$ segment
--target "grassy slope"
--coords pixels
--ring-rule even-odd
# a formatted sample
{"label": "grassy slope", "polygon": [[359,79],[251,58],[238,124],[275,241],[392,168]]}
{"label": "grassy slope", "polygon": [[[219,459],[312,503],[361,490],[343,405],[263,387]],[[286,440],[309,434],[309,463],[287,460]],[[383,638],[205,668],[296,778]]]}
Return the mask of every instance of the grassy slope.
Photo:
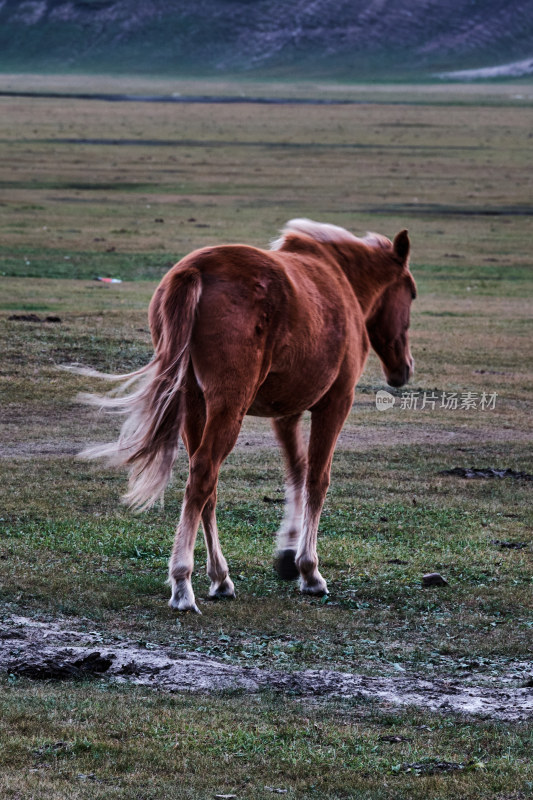
{"label": "grassy slope", "polygon": [[[509,467],[530,472],[529,268],[529,110],[506,96],[496,108],[474,99],[442,107],[428,95],[419,104],[320,108],[232,106],[156,106],[2,99],[0,139],[7,157],[2,166],[2,381],[5,452],[2,466],[1,598],[5,612],[85,617],[90,627],[235,661],[288,669],[312,665],[393,675],[403,670],[460,679],[525,681],[531,629],[531,544],[530,483],[511,480],[467,482],[441,476],[440,470],[459,465]],[[413,390],[498,392],[494,411],[375,411],[374,391],[383,386],[376,359],[370,361],[338,452],[319,545],[321,561],[332,592],[329,603],[300,598],[294,586],[277,583],[271,572],[271,549],[281,508],[262,497],[280,498],[281,469],[264,421],[251,421],[221,475],[219,515],[222,539],[240,597],[235,603],[207,605],[203,544],[199,542],[194,582],[205,615],[178,619],[166,608],[165,565],[186,473],[182,454],[166,507],[136,518],[117,505],[124,477],[72,459],[81,443],[111,435],[115,425],[78,408],[71,397],[88,382],[56,372],[54,364],[74,360],[118,371],[144,363],[150,353],[145,309],[156,279],[176,257],[202,244],[234,240],[265,244],[286,219],[301,214],[390,235],[405,225],[410,228],[419,294],[413,317],[413,351],[418,364]],[[64,690],[22,682],[2,684],[3,719],[13,737],[2,757],[4,796],[153,797],[205,797],[235,791],[241,796],[272,796],[264,787],[287,788],[298,797],[452,797],[519,797],[528,792],[527,733],[519,728],[383,711],[358,703],[324,707],[277,700],[158,698],[128,689],[109,691],[99,684]],[[433,758],[470,765],[469,769],[425,777],[401,766]],[[437,568],[452,584],[444,590],[421,590],[420,575]],[[8,321],[9,314],[60,314],[62,324]],[[58,140],[87,138],[138,139],[137,145],[67,144]],[[104,271],[127,280],[110,288],[89,279]],[[392,745],[378,740],[382,733],[401,734],[414,741]],[[523,549],[501,549],[497,540],[530,543]]]}

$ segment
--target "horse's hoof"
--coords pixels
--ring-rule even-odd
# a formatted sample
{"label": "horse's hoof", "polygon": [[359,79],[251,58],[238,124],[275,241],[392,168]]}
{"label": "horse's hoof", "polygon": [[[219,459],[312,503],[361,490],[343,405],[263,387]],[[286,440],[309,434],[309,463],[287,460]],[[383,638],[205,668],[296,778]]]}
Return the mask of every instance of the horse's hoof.
{"label": "horse's hoof", "polygon": [[317,587],[310,587],[306,586],[300,588],[301,593],[307,595],[314,597],[323,597],[329,594],[327,588]]}
{"label": "horse's hoof", "polygon": [[190,611],[197,614],[202,615],[195,601],[195,597],[190,582],[183,580],[179,581],[172,581],[172,593],[168,605],[174,610],[181,612],[186,612]]}
{"label": "horse's hoof", "polygon": [[300,589],[301,593],[317,597],[322,597],[329,594],[328,590],[327,585],[324,579],[320,577],[320,580],[315,580],[311,582],[307,582],[301,579],[300,585]]}
{"label": "horse's hoof", "polygon": [[183,600],[179,601],[172,598],[171,599],[168,604],[171,609],[184,613],[191,612],[202,616],[202,613],[195,602],[187,602]]}
{"label": "horse's hoof", "polygon": [[209,601],[230,600],[235,600],[236,596],[235,592],[231,593],[217,592],[212,593],[208,593],[210,594],[206,597]]}
{"label": "horse's hoof", "polygon": [[208,597],[209,600],[216,600],[227,599],[234,600],[236,596],[233,583],[228,576],[221,584],[212,583]]}
{"label": "horse's hoof", "polygon": [[286,549],[277,553],[274,563],[275,570],[280,578],[288,581],[297,579],[299,575],[295,559],[296,555],[296,551],[291,549]]}

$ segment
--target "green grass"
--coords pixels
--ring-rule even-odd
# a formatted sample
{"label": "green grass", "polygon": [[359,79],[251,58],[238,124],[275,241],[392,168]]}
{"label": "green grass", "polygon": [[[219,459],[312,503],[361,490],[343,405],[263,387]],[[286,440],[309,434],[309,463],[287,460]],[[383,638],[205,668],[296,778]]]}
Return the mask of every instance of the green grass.
{"label": "green grass", "polygon": [[[308,704],[264,695],[250,698],[236,693],[195,699],[93,684],[69,685],[69,691],[53,685],[40,686],[21,680],[0,686],[4,714],[0,723],[4,733],[9,732],[9,743],[0,757],[3,768],[0,784],[5,798],[15,798],[20,790],[35,799],[47,797],[119,798],[140,797],[150,800],[179,796],[196,800],[226,793],[245,798],[267,798],[282,788],[289,797],[361,798],[488,797],[526,797],[533,784],[530,760],[531,733],[524,729],[511,731],[499,725],[409,713],[386,712],[362,701]],[[399,743],[385,740],[397,735]]]}
{"label": "green grass", "polygon": [[[125,606],[134,609],[135,626],[156,641],[219,655],[241,663],[279,664],[289,668],[320,666],[394,674],[395,666],[461,674],[463,660],[474,652],[494,668],[525,657],[531,632],[529,600],[531,590],[530,549],[502,549],[498,541],[531,542],[527,484],[517,486],[504,482],[457,486],[457,479],[440,477],[439,470],[452,464],[444,448],[420,448],[418,467],[408,470],[410,495],[405,497],[405,461],[414,454],[402,446],[392,460],[381,453],[361,474],[355,495],[351,472],[364,460],[355,454],[340,452],[334,469],[332,490],[322,519],[320,552],[331,593],[329,601],[301,599],[295,586],[278,582],[272,571],[273,538],[281,511],[262,501],[262,496],[275,496],[282,477],[274,455],[264,450],[244,460],[241,453],[232,454],[223,473],[218,516],[223,546],[236,581],[239,598],[236,604],[206,604],[205,548],[199,543],[194,583],[206,618],[187,620],[168,631],[174,615],[166,609],[164,579],[172,530],[179,513],[179,499],[169,492],[166,509],[135,518],[115,505],[124,480],[110,472],[100,476],[95,468],[50,458],[37,477],[43,497],[32,501],[33,486],[22,487],[28,462],[12,461],[5,486],[3,601],[19,597],[23,573],[32,593],[24,602],[49,614],[90,615],[102,624],[130,629],[133,622],[120,613]],[[421,588],[421,575],[433,571],[445,573],[451,587],[438,590]],[[517,447],[515,456],[506,462],[521,468],[527,462]],[[186,476],[183,457],[175,481],[182,486]],[[221,624],[229,635],[222,643],[218,637]],[[510,505],[520,513],[505,514]]]}
{"label": "green grass", "polygon": [[[478,292],[500,293],[507,277],[528,268],[530,193],[527,179],[530,156],[530,108],[511,104],[506,93],[498,97],[502,114],[484,106],[485,94],[470,98],[470,105],[441,106],[442,93],[433,89],[422,96],[426,104],[323,107],[266,106],[217,106],[215,115],[209,106],[120,104],[55,99],[1,98],[0,136],[6,160],[0,182],[3,200],[1,273],[8,275],[90,278],[105,272],[124,279],[158,278],[167,264],[198,246],[234,240],[266,245],[285,221],[296,214],[337,222],[357,232],[377,229],[392,236],[401,226],[409,227],[413,241],[413,263],[436,275],[476,277]],[[116,142],[112,144],[83,144],[87,140]],[[400,89],[387,97],[405,98]]]}
{"label": "green grass", "polygon": [[[51,249],[44,252],[37,248],[20,247],[11,249],[2,259],[2,276],[29,278],[56,278],[74,280],[94,280],[100,277],[115,277],[120,276],[120,280],[159,280],[179,258],[176,254],[118,253],[71,252],[68,256],[64,256],[64,251]],[[9,308],[3,303],[3,309]]]}
{"label": "green grass", "polygon": [[[28,784],[34,798],[73,792],[75,797],[123,797],[166,798],[178,793],[189,799],[234,792],[240,797],[272,797],[272,789],[286,789],[290,796],[341,798],[356,796],[377,798],[404,797],[448,797],[467,789],[469,798],[483,797],[488,792],[527,792],[532,777],[528,756],[531,738],[527,731],[510,733],[494,725],[463,722],[451,726],[447,720],[416,715],[381,714],[369,704],[339,703],[326,709],[321,702],[305,709],[297,702],[264,697],[250,699],[240,696],[205,698],[194,704],[182,697],[167,698],[143,692],[90,687],[74,687],[69,697],[51,686],[45,694],[22,680],[17,686],[19,703],[16,711],[9,702],[3,724],[10,727],[9,765],[4,781],[6,797],[15,797],[21,770],[29,770]],[[432,764],[446,761],[464,768],[430,775]],[[380,737],[403,736],[404,742],[390,744]],[[148,772],[157,779],[157,788],[144,777]],[[33,721],[37,715],[41,721],[40,731],[34,731]]]}
{"label": "green grass", "polygon": [[[445,106],[443,94],[419,104],[415,87],[394,95],[412,104],[324,108],[231,106],[145,106],[34,99],[0,99],[0,137],[7,156],[1,167],[0,383],[3,431],[0,467],[0,612],[70,620],[114,636],[213,656],[232,663],[292,670],[308,666],[394,676],[402,673],[524,685],[531,656],[531,482],[523,480],[464,480],[440,474],[454,466],[500,467],[531,473],[531,297],[528,165],[531,157],[530,114],[503,96],[496,114],[483,96],[462,96],[461,105]],[[164,507],[136,516],[119,504],[126,476],[73,458],[86,443],[116,436],[117,421],[79,406],[73,397],[102,384],[57,370],[57,364],[76,361],[108,371],[125,371],[144,365],[152,354],[145,310],[157,281],[171,263],[197,246],[237,240],[264,246],[288,218],[301,215],[391,235],[406,225],[410,231],[419,297],[413,306],[412,347],[418,370],[408,392],[496,393],[493,410],[402,409],[402,389],[392,411],[377,412],[374,393],[384,385],[377,359],[371,356],[335,457],[331,486],[321,523],[318,556],[331,593],[326,601],[301,597],[295,585],[279,582],[272,571],[274,536],[283,508],[263,498],[281,499],[282,466],[265,420],[246,420],[241,440],[221,472],[218,515],[222,543],[238,593],[235,603],[206,603],[205,547],[199,538],[193,582],[204,615],[177,617],[167,608],[166,565],[188,469],[181,451]],[[5,797],[210,797],[218,793],[250,797],[273,796],[267,785],[301,798],[526,798],[531,790],[527,727],[385,709],[378,705],[235,695],[171,697],[101,683],[61,685],[4,679],[0,723],[11,734],[0,752],[0,786]],[[91,137],[155,140],[156,144],[110,146],[59,143],[59,139]],[[432,759],[465,767],[432,775],[407,765],[432,763]],[[441,571],[450,586],[422,589],[421,576]],[[10,315],[59,315],[61,323],[10,321]],[[100,274],[124,279],[109,287],[92,280]],[[384,743],[382,733],[405,735],[410,742]],[[501,547],[501,542],[526,543],[519,549]]]}

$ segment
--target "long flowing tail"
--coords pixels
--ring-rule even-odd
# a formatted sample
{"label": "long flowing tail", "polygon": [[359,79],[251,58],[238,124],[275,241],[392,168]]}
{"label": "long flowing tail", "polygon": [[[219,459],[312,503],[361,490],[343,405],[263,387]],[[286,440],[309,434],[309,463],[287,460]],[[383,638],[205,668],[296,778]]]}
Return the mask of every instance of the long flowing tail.
{"label": "long flowing tail", "polygon": [[[104,396],[86,394],[79,396],[84,402],[126,415],[118,441],[88,448],[79,455],[84,458],[106,458],[109,464],[130,467],[129,489],[123,498],[124,502],[138,510],[148,509],[161,497],[170,479],[172,467],[177,456],[179,436],[183,425],[184,413],[183,389],[190,358],[190,345],[196,310],[202,290],[200,273],[195,267],[173,269],[165,278],[154,296],[150,310],[151,323],[156,336],[155,355],[150,363],[136,372],[114,376],[83,369],[83,373],[121,382],[116,389]],[[134,390],[124,393],[133,386]]]}

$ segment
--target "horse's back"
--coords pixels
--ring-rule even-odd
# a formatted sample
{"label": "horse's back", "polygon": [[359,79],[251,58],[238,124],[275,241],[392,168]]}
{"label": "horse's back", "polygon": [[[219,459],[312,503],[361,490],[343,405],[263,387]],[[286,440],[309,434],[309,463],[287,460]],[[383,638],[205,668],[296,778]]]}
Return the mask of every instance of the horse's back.
{"label": "horse's back", "polygon": [[241,321],[254,312],[268,315],[268,321],[278,328],[286,327],[288,332],[305,328],[309,334],[320,335],[321,328],[332,323],[344,327],[344,317],[358,313],[357,303],[352,290],[341,269],[331,261],[320,257],[315,251],[301,252],[267,251],[245,245],[225,245],[199,250],[182,260],[174,269],[184,270],[194,266],[200,272],[202,279],[202,298],[198,316],[200,320],[203,310],[213,323],[221,313],[231,311]]}
{"label": "horse's back", "polygon": [[[191,346],[191,355],[194,372],[202,390],[218,392],[229,391],[228,385],[247,384],[255,399],[248,412],[264,416],[278,416],[311,407],[334,381],[348,349],[366,354],[367,346],[363,320],[351,288],[338,268],[315,253],[293,253],[266,251],[244,245],[226,245],[199,250],[189,255],[173,268],[174,280],[182,273],[196,269],[201,277],[202,292],[198,305]],[[166,283],[171,287],[172,281],[167,275],[158,291],[164,292]]]}

